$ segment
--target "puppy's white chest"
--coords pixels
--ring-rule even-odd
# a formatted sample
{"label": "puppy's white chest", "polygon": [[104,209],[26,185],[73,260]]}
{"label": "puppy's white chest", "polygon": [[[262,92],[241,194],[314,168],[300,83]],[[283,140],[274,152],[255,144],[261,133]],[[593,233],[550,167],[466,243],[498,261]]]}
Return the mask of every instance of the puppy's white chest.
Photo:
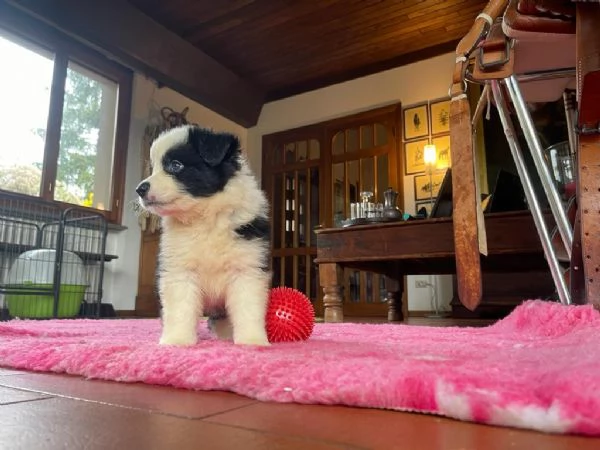
{"label": "puppy's white chest", "polygon": [[169,262],[170,270],[182,270],[204,283],[213,281],[217,283],[225,277],[229,277],[235,268],[235,262],[238,258],[235,239],[231,231],[223,228],[198,226],[191,230],[165,230],[163,251],[163,255]]}

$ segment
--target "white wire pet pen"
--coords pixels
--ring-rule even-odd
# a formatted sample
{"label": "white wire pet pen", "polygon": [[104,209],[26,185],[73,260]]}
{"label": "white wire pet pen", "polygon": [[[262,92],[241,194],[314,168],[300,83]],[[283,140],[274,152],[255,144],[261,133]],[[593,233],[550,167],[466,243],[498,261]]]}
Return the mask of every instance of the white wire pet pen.
{"label": "white wire pet pen", "polygon": [[73,208],[62,210],[51,203],[14,194],[0,193],[0,306],[2,310],[2,318],[58,318],[82,316],[99,317],[103,293],[104,262],[112,258],[106,255],[107,222],[102,215],[85,209]]}

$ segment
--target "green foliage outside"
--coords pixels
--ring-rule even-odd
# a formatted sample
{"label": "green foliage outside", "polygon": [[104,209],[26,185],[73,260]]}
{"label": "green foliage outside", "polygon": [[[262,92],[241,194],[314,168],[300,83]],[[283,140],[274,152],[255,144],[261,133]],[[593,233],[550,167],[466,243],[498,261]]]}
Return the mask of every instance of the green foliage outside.
{"label": "green foliage outside", "polygon": [[[39,168],[32,166],[23,166],[7,167],[0,166],[0,186],[4,189],[13,192],[34,196],[39,196],[40,192],[41,176],[42,174]],[[75,204],[81,204],[80,199],[68,191],[63,182],[57,182],[55,188],[55,195],[63,201]]]}
{"label": "green foliage outside", "polygon": [[[102,88],[99,83],[73,70],[68,70],[65,88],[65,98],[61,131],[60,148],[57,172],[57,179],[54,199],[71,203],[90,206],[93,198],[95,160],[96,159],[98,132],[100,128],[100,117],[102,97]],[[40,137],[45,138],[46,129],[39,129],[35,131]],[[40,164],[37,169],[42,169]]]}

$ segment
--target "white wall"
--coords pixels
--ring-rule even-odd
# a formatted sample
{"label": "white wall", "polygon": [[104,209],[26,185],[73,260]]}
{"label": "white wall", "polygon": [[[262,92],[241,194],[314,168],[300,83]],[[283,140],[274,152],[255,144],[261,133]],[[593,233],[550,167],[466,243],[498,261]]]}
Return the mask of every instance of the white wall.
{"label": "white wall", "polygon": [[[169,106],[178,111],[186,107],[190,108],[187,116],[189,120],[214,129],[230,131],[239,136],[243,147],[247,149],[250,165],[260,179],[261,171],[261,144],[263,135],[351,114],[398,102],[407,105],[444,96],[447,92],[454,62],[454,54],[447,54],[438,57],[271,103],[264,106],[257,126],[248,130],[167,88],[157,89],[153,83],[139,75],[135,75],[126,175],[125,204],[129,205],[136,197],[134,190],[141,178],[141,140],[152,106]],[[141,232],[131,207],[126,207],[123,216],[123,224],[128,230],[110,232],[107,247],[108,253],[118,254],[119,258],[106,264],[104,301],[112,303],[116,310],[134,310],[137,291]],[[430,310],[430,290],[414,288],[416,277],[409,277],[408,284],[409,310]],[[446,276],[435,276],[430,279],[437,286],[440,302],[446,307],[452,296],[451,278]],[[405,197],[404,201],[406,212],[414,212],[412,176],[407,176],[404,185]],[[417,277],[429,282],[430,277]]]}
{"label": "white wall", "polygon": [[[261,172],[261,144],[263,135],[348,115],[393,103],[401,102],[404,106],[442,97],[447,95],[455,58],[454,54],[446,54],[441,56],[336,85],[267,104],[263,108],[257,126],[248,130],[248,149],[250,164],[259,177]],[[431,296],[430,289],[415,289],[416,277],[408,277],[408,288],[409,310],[431,310],[430,302]],[[447,308],[452,296],[451,276],[435,276],[430,278],[437,287],[439,301],[443,308]],[[404,204],[407,212],[414,213],[414,188],[412,176],[404,176]],[[417,277],[429,281],[430,277]]]}
{"label": "white wall", "polygon": [[141,233],[136,217],[129,205],[136,200],[135,188],[141,179],[142,165],[140,158],[142,137],[149,118],[149,111],[154,107],[168,106],[179,112],[189,106],[187,118],[192,122],[218,130],[231,132],[237,135],[245,149],[247,140],[247,130],[197,103],[167,88],[157,89],[154,84],[142,76],[136,75],[134,79],[132,110],[127,162],[123,220],[122,224],[128,228],[123,231],[110,231],[107,246],[107,252],[118,255],[117,259],[105,265],[104,302],[112,303],[116,310],[134,310],[138,283],[139,256]]}

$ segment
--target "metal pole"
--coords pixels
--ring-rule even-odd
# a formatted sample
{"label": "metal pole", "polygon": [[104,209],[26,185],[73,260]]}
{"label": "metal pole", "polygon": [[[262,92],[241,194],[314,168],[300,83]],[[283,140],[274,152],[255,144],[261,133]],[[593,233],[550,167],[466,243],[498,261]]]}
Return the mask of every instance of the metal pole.
{"label": "metal pole", "polygon": [[559,296],[560,302],[566,305],[571,304],[570,295],[551,241],[551,238],[546,225],[539,202],[535,194],[534,188],[528,173],[521,149],[517,139],[504,96],[500,87],[499,81],[491,81],[492,90],[498,111],[510,149],[512,155],[520,178],[523,185],[524,190],[544,252],[547,261]]}
{"label": "metal pole", "polygon": [[476,106],[475,112],[473,113],[473,117],[471,123],[473,129],[475,129],[477,123],[481,117],[485,108],[488,106],[488,93],[490,89],[490,85],[486,84],[483,89],[481,93],[480,97]]}
{"label": "metal pole", "polygon": [[544,160],[543,151],[532,120],[531,116],[523,98],[517,81],[514,75],[503,80],[506,86],[513,105],[514,104],[519,122],[522,128],[538,173],[548,200],[561,237],[567,252],[569,259],[571,258],[572,245],[573,239],[573,231],[570,224],[557,189],[554,183],[548,167]]}
{"label": "metal pole", "polygon": [[563,100],[565,112],[566,121],[568,130],[568,136],[570,148],[570,154],[573,155],[577,148],[578,144],[577,140],[577,136],[575,132],[575,127],[573,113],[576,109],[574,105],[574,94],[565,91],[563,94]]}
{"label": "metal pole", "polygon": [[556,79],[567,78],[573,78],[576,76],[576,72],[575,68],[564,68],[560,69],[556,69],[544,71],[534,71],[522,74],[516,76],[519,82],[520,83],[525,82],[540,81]]}
{"label": "metal pole", "polygon": [[[574,78],[576,74],[575,68],[563,68],[561,69],[556,69],[545,71],[534,71],[522,74],[517,74],[516,77],[520,83],[558,79],[569,78]],[[484,84],[485,82],[481,80],[474,79],[473,74],[468,70],[464,77],[470,82],[478,84]]]}

